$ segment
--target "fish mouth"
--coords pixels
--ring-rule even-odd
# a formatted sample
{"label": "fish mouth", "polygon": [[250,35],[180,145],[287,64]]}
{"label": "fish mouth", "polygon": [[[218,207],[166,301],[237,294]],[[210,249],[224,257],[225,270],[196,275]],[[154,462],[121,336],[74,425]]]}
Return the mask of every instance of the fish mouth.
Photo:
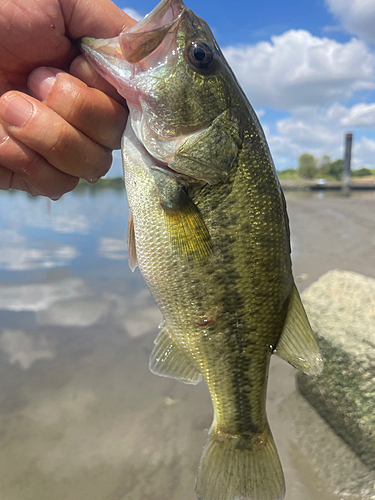
{"label": "fish mouth", "polygon": [[[134,65],[145,59],[159,47],[169,33],[174,31],[185,11],[186,7],[182,0],[162,0],[154,9],[136,24],[128,30],[121,32],[118,37],[110,39],[98,39],[87,37],[81,39],[80,47],[82,51],[94,65],[98,71],[108,79],[108,72],[114,77],[116,74],[118,79],[130,78],[134,71]],[[143,64],[143,69],[148,69],[149,64]],[[117,88],[119,85],[113,85]],[[110,83],[114,84],[112,80]]]}
{"label": "fish mouth", "polygon": [[126,100],[137,105],[139,101],[139,93],[132,84],[136,75],[151,68],[171,51],[171,47],[175,42],[175,36],[167,36],[174,34],[181,19],[184,14],[186,7],[182,0],[162,0],[154,9],[136,24],[128,30],[121,32],[118,37],[107,39],[98,39],[87,37],[82,38],[80,44],[81,51],[100,74],[115,87]]}
{"label": "fish mouth", "polygon": [[153,10],[135,25],[127,31],[123,32],[119,35],[119,42],[123,56],[127,61],[133,64],[143,59],[153,52],[162,42],[168,33],[172,30],[179,21],[185,11],[186,7],[182,0],[162,0]]}

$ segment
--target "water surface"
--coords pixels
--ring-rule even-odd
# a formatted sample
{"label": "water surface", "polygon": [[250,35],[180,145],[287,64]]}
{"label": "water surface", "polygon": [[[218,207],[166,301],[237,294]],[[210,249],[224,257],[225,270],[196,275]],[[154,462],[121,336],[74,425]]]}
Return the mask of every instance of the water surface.
{"label": "water surface", "polygon": [[[21,194],[0,192],[0,500],[126,500],[195,500],[194,483],[201,452],[212,417],[212,407],[204,383],[194,387],[153,375],[148,370],[148,359],[161,317],[137,269],[133,274],[128,268],[125,236],[128,211],[124,191],[101,190],[66,194],[58,203]],[[294,370],[280,360],[274,360],[271,367],[267,410],[286,476],[287,486],[286,500],[332,500],[341,498],[357,500],[374,498],[374,478],[295,390]],[[317,194],[305,196],[293,193],[287,196],[291,222],[295,274],[301,290],[329,269],[338,268],[359,272],[375,278],[375,198],[370,196],[343,199]]]}

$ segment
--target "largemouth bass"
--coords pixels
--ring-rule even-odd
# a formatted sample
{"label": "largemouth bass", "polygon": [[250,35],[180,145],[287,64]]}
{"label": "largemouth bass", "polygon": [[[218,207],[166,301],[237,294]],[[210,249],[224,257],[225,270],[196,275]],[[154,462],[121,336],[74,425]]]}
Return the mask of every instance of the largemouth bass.
{"label": "largemouth bass", "polygon": [[82,49],[89,61],[127,100],[130,116],[122,141],[122,152],[126,187],[130,211],[128,230],[129,264],[133,270],[137,264],[164,319],[150,359],[150,368],[154,373],[194,384],[204,379],[211,394],[214,416],[199,467],[196,491],[199,500],[274,500],[283,498],[285,489],[283,473],[267,419],[265,406],[267,381],[270,358],[272,352],[308,374],[318,374],[322,369],[322,359],[295,285],[291,271],[289,226],[285,201],[263,132],[255,113],[223,56],[207,24],[184,5],[181,0],[163,0],[153,11],[131,29],[110,40],[82,39]]}

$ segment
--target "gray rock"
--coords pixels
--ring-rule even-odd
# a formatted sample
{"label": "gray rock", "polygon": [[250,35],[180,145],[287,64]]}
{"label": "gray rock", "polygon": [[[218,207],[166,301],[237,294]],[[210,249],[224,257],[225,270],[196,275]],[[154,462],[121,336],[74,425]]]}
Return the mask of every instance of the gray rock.
{"label": "gray rock", "polygon": [[297,383],[299,390],[324,418],[340,437],[345,440],[368,467],[375,469],[375,280],[352,272],[334,270],[327,273],[309,287],[301,296],[313,329],[317,335],[325,363],[323,374],[316,377],[309,377],[303,374],[298,374]]}

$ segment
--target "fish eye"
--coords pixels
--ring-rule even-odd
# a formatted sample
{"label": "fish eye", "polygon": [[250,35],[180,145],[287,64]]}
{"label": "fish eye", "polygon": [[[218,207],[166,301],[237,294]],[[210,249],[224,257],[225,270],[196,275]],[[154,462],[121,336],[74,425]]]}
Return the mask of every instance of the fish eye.
{"label": "fish eye", "polygon": [[194,41],[196,42],[192,42],[188,50],[188,54],[189,60],[196,68],[201,69],[206,69],[211,66],[214,59],[214,54],[210,46],[204,42],[198,42]]}

